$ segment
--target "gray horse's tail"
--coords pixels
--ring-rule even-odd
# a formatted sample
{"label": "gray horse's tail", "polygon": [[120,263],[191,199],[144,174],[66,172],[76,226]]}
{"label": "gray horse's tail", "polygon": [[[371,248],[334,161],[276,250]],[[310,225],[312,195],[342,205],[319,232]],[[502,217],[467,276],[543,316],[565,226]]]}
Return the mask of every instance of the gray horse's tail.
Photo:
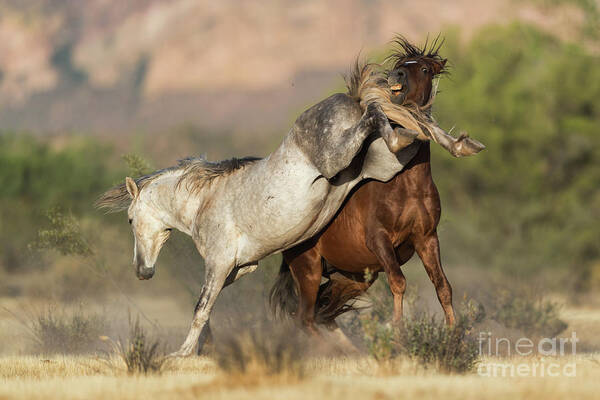
{"label": "gray horse's tail", "polygon": [[[327,325],[331,323],[339,316],[349,311],[357,310],[352,306],[351,301],[364,293],[355,283],[347,279],[343,278],[341,279],[330,279],[326,282],[320,285],[315,306],[315,322],[319,324],[323,324]],[[298,290],[292,276],[289,266],[283,258],[277,279],[270,292],[269,297],[269,303],[273,314],[278,318],[293,317],[297,310],[298,306]]]}

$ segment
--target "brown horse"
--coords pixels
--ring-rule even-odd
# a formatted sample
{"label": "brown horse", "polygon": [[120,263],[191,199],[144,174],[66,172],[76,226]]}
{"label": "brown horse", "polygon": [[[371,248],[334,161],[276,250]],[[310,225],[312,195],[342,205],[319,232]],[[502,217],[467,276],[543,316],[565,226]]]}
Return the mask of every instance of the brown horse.
{"label": "brown horse", "polygon": [[[404,170],[388,182],[367,181],[355,189],[331,223],[320,234],[306,242],[283,252],[283,259],[278,279],[271,291],[270,298],[271,305],[276,314],[295,315],[309,331],[316,332],[315,321],[336,328],[335,318],[352,308],[345,303],[366,291],[382,270],[386,273],[394,299],[394,322],[400,321],[402,314],[402,305],[406,282],[401,267],[417,252],[436,290],[448,324],[453,324],[452,290],[442,268],[437,231],[441,210],[440,198],[431,174],[429,142],[420,142],[418,152]],[[446,60],[438,55],[439,47],[435,42],[428,51],[426,43],[422,50],[403,39],[398,39],[399,49],[394,56],[394,64],[388,80],[393,95],[402,95],[403,103],[412,102],[424,107],[430,100],[434,75],[443,73]],[[408,82],[408,87],[395,84],[403,78]],[[371,280],[364,280],[366,268],[371,272]],[[321,284],[322,276],[329,278],[328,282]]]}

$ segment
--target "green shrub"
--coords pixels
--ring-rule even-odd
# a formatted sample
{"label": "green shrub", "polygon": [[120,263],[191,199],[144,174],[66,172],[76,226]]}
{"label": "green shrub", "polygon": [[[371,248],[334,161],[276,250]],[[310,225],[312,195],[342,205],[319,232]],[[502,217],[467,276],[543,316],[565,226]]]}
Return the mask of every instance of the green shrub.
{"label": "green shrub", "polygon": [[444,245],[444,257],[453,264],[472,265],[533,277],[543,269],[548,274],[550,269],[569,269],[575,274],[600,259],[600,247],[597,243],[600,232],[600,192],[597,185],[600,180],[600,136],[598,132],[600,121],[600,56],[579,44],[565,42],[530,25],[514,23],[509,25],[484,27],[467,45],[461,45],[458,34],[449,33],[441,53],[452,62],[450,78],[442,77],[434,112],[441,125],[448,128],[455,124],[486,144],[488,149],[474,157],[456,160],[438,147],[432,144],[432,169],[444,206],[444,219],[440,227],[441,240]]}
{"label": "green shrub", "polygon": [[513,328],[521,330],[527,335],[532,336],[555,337],[566,329],[568,325],[564,321],[559,318],[559,314],[560,308],[558,304],[544,299],[534,291],[520,290],[499,290],[497,294],[494,298],[494,306],[492,307],[491,318],[509,328]]}
{"label": "green shrub", "polygon": [[405,316],[401,323],[395,326],[379,317],[380,313],[365,313],[360,318],[364,336],[364,340],[370,355],[380,362],[385,362],[402,356],[407,357],[416,361],[425,368],[433,367],[442,372],[451,373],[463,373],[472,371],[478,362],[479,354],[479,345],[477,341],[472,335],[473,325],[481,321],[484,316],[482,310],[469,302],[465,302],[458,313],[456,323],[451,327],[446,325],[444,321],[424,311],[415,311]]}
{"label": "green shrub", "polygon": [[134,178],[142,176],[151,173],[153,169],[151,167],[149,162],[138,154],[130,153],[126,154],[122,157],[128,166],[129,170],[129,176]]}
{"label": "green shrub", "polygon": [[463,313],[458,313],[456,323],[452,326],[447,326],[443,320],[424,313],[406,318],[398,329],[395,338],[395,344],[399,353],[417,361],[425,367],[433,366],[440,371],[448,373],[463,373],[472,371],[478,363],[479,353],[479,345],[476,339],[471,335],[474,322],[473,316]]}
{"label": "green shrub", "polygon": [[107,147],[90,140],[70,140],[68,145],[60,149],[55,149],[45,142],[26,135],[0,133],[0,193],[0,200],[18,200],[21,206],[37,210],[47,209],[59,205],[64,208],[78,212],[91,209],[93,200],[101,190],[111,186],[117,176],[124,174],[111,164],[111,153]]}
{"label": "green shrub", "polygon": [[48,211],[47,215],[50,225],[48,228],[43,228],[38,231],[38,239],[29,247],[41,249],[52,249],[64,255],[73,255],[88,256],[92,254],[92,250],[82,233],[79,224],[72,214],[64,215],[57,207]]}
{"label": "green shrub", "polygon": [[112,162],[109,148],[91,140],[70,139],[65,147],[55,148],[45,141],[23,134],[15,134],[0,132],[0,213],[0,267],[8,271],[25,271],[29,268],[39,268],[45,264],[39,262],[39,257],[32,257],[26,249],[31,242],[38,240],[44,245],[57,244],[60,249],[68,251],[86,251],[81,248],[66,248],[59,243],[72,234],[70,221],[66,219],[52,221],[55,227],[38,233],[40,222],[47,211],[59,208],[70,212],[62,216],[67,218],[72,214],[78,216],[92,211],[93,200],[102,191],[109,187],[125,174]]}
{"label": "green shrub", "polygon": [[34,341],[34,352],[44,354],[79,354],[93,352],[99,343],[100,336],[104,334],[107,327],[107,320],[103,315],[87,312],[81,307],[70,312],[57,310],[55,307],[49,307],[48,309],[36,317],[28,324],[30,333]]}

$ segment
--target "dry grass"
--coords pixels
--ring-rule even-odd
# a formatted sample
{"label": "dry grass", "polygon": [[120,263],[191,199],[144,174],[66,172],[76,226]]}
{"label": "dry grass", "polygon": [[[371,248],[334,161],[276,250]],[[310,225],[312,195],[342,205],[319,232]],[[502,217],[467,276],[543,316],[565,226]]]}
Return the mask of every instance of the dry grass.
{"label": "dry grass", "polygon": [[[151,339],[140,323],[138,319],[132,320],[130,316],[129,322],[130,328],[128,340],[124,340],[113,341],[109,338],[105,337],[104,339],[109,341],[113,348],[113,354],[118,355],[121,361],[126,365],[128,373],[132,374],[139,373],[147,374],[148,373],[160,373],[166,365],[166,358],[159,339]],[[104,360],[110,365],[114,367],[115,363],[110,357]]]}
{"label": "dry grass", "polygon": [[[254,371],[237,375],[221,371],[214,359],[204,357],[168,362],[160,374],[130,375],[123,361],[115,354],[111,364],[91,356],[54,356],[50,358],[35,356],[0,356],[0,399],[106,399],[169,398],[253,399],[276,399],[303,400],[315,398],[342,399],[442,398],[446,400],[459,399],[495,399],[500,398],[529,399],[560,399],[564,398],[597,399],[597,383],[600,379],[600,353],[555,359],[562,365],[571,362],[576,362],[577,377],[532,377],[522,378],[482,377],[473,372],[462,375],[442,374],[430,368],[426,370],[417,362],[402,358],[381,364],[369,357],[347,358],[310,358],[303,361],[305,374],[301,379],[287,379],[279,374],[269,375]],[[594,339],[600,323],[597,310],[565,308],[561,315],[584,341]],[[0,345],[12,345],[22,332],[9,332],[8,328],[17,329],[20,325],[13,324],[3,325],[0,318]],[[484,358],[483,362],[504,362],[512,364],[540,362],[540,356],[525,358]],[[157,313],[164,313],[163,309],[156,309]],[[120,365],[117,369],[110,365]]]}
{"label": "dry grass", "polygon": [[[110,368],[99,360],[81,356],[59,357],[48,360],[32,357],[6,357],[0,359],[0,398],[91,399],[110,398],[115,399],[152,398],[191,398],[238,399],[273,398],[299,399],[314,398],[345,399],[354,398],[381,399],[407,397],[458,399],[487,399],[504,398],[553,399],[566,398],[593,399],[597,396],[596,384],[600,376],[599,355],[556,359],[561,364],[576,362],[577,377],[515,378],[493,378],[481,377],[476,374],[460,375],[445,375],[422,369],[415,363],[405,360],[399,361],[392,376],[370,358],[349,358],[315,359],[308,362],[307,368],[310,372],[306,379],[292,383],[267,378],[254,380],[245,384],[237,384],[221,374],[213,361],[205,357],[181,360],[171,363],[162,375],[128,375],[125,369],[121,371]],[[501,360],[487,358],[488,362],[522,363],[523,359]],[[540,358],[527,358],[527,362],[539,362]]]}
{"label": "dry grass", "polygon": [[265,377],[269,382],[293,383],[303,379],[306,374],[307,360],[309,356],[308,350],[314,347],[305,335],[300,332],[295,324],[287,323],[274,323],[265,321],[252,327],[239,328],[232,334],[217,341],[214,357],[226,380],[235,382],[242,385],[252,385],[263,382]]}

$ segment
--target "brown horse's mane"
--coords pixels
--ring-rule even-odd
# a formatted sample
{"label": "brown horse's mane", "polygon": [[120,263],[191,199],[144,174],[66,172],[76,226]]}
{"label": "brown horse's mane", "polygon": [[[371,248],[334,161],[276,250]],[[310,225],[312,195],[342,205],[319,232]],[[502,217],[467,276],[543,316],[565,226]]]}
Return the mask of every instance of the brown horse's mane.
{"label": "brown horse's mane", "polygon": [[431,42],[427,38],[422,48],[410,43],[407,39],[400,35],[397,35],[392,41],[393,47],[392,54],[386,58],[384,62],[392,61],[393,63],[392,69],[398,68],[407,61],[414,60],[423,61],[431,65],[436,64],[440,68],[436,75],[438,74],[449,73],[445,68],[446,59],[439,55],[439,51],[444,43],[444,39],[438,36]]}
{"label": "brown horse's mane", "polygon": [[[177,185],[185,184],[188,189],[192,191],[196,191],[216,178],[228,175],[243,167],[260,159],[256,157],[233,158],[214,162],[209,161],[201,157],[190,157],[179,160],[177,165],[156,171],[150,174],[134,179],[140,191],[150,183],[157,178],[171,172],[182,171],[182,173],[178,180]],[[104,209],[108,212],[116,212],[124,210],[128,208],[131,202],[131,198],[123,182],[102,194],[95,203],[95,207],[99,209]]]}
{"label": "brown horse's mane", "polygon": [[[427,140],[431,138],[428,127],[433,121],[429,113],[430,108],[433,103],[437,91],[435,87],[432,91],[429,102],[424,106],[420,107],[414,104],[408,103],[401,105],[394,104],[391,100],[391,91],[387,82],[387,77],[390,70],[398,68],[405,62],[411,60],[420,60],[437,67],[436,74],[445,73],[444,66],[446,61],[438,53],[443,41],[438,37],[429,44],[428,40],[422,48],[417,47],[401,36],[397,36],[392,42],[396,45],[392,53],[382,64],[361,62],[358,58],[350,73],[344,77],[349,95],[355,98],[364,110],[371,102],[377,102],[390,120],[406,128],[419,132],[420,140]],[[390,60],[394,62],[390,69],[386,69],[384,65]]]}
{"label": "brown horse's mane", "polygon": [[[379,104],[386,115],[388,119],[408,129],[414,130],[419,133],[419,139],[428,141],[431,137],[428,127],[434,123],[426,109],[409,103],[401,105],[394,104],[391,100],[391,91],[387,82],[387,71],[379,64],[372,63],[362,64],[357,60],[351,73],[345,77],[349,95],[356,99],[360,104],[361,108],[365,110],[369,104],[375,102]],[[437,91],[433,90],[428,104],[432,104]]]}

